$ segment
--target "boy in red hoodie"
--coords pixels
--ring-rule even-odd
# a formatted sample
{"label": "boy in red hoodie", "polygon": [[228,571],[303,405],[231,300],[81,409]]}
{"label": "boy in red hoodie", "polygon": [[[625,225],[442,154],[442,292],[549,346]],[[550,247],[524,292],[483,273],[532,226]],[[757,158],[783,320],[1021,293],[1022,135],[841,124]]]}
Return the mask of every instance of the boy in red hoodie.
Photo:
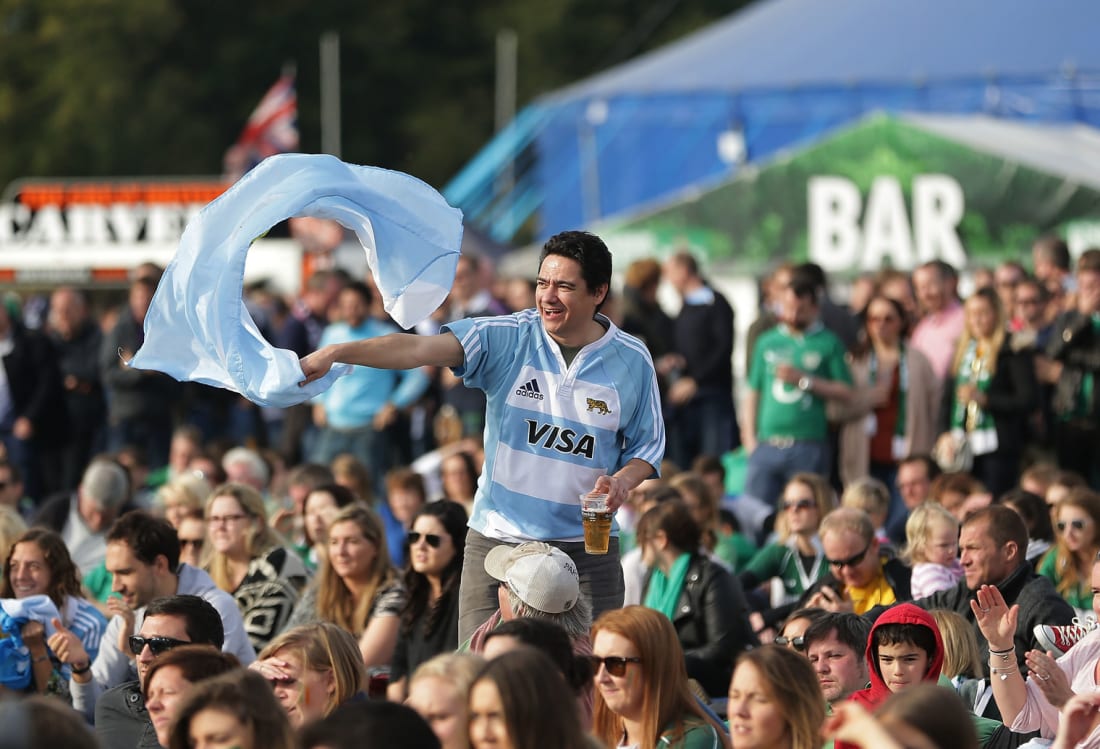
{"label": "boy in red hoodie", "polygon": [[852,694],[851,699],[860,703],[872,711],[893,693],[924,681],[937,683],[943,663],[943,640],[934,619],[928,612],[916,605],[905,603],[890,608],[879,617],[868,638],[866,657],[869,667],[870,687]]}

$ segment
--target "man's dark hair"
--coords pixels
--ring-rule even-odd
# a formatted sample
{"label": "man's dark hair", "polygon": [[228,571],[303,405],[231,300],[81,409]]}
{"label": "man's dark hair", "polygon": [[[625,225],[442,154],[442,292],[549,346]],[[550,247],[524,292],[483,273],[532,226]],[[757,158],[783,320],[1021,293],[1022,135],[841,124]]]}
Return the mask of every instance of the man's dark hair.
{"label": "man's dark hair", "polygon": [[896,623],[886,623],[875,628],[871,636],[872,662],[875,670],[881,678],[881,669],[878,662],[879,648],[884,645],[894,645],[909,644],[917,646],[927,653],[929,667],[936,657],[938,645],[935,633],[930,627],[918,624]]}
{"label": "man's dark hair", "polygon": [[835,633],[836,639],[841,643],[851,648],[857,656],[861,656],[866,649],[871,626],[870,622],[862,616],[852,613],[844,613],[830,612],[813,621],[803,634],[804,643],[807,650],[814,642],[826,639]]}
{"label": "man's dark hair", "polygon": [[811,298],[815,304],[819,303],[821,289],[813,272],[807,268],[805,263],[791,268],[788,285],[789,289],[800,299]]}
{"label": "man's dark hair", "polygon": [[369,746],[387,747],[387,749],[439,749],[441,744],[429,725],[416,711],[406,705],[383,701],[354,700],[343,704],[326,717],[306,726],[300,733],[300,746],[306,749],[323,746],[332,749],[361,749],[365,737]]}
{"label": "man's dark hair", "polygon": [[13,462],[5,458],[0,457],[0,468],[8,468],[11,483],[22,483],[22,475],[17,465]]}
{"label": "man's dark hair", "polygon": [[1071,255],[1068,245],[1065,240],[1056,235],[1043,235],[1033,243],[1033,250],[1056,267],[1064,271],[1069,271],[1071,266]]}
{"label": "man's dark hair", "polygon": [[1010,541],[1015,543],[1017,547],[1016,561],[1024,560],[1028,543],[1028,531],[1023,519],[1015,510],[1001,505],[991,505],[975,511],[964,520],[963,527],[982,522],[987,524],[986,531],[998,549],[1002,547]]}
{"label": "man's dark hair", "polygon": [[[609,294],[612,271],[612,260],[610,252],[604,242],[596,235],[581,231],[566,231],[555,235],[546,242],[540,254],[539,263],[540,270],[547,255],[558,255],[572,259],[580,265],[582,275],[590,293],[594,293],[599,287],[604,286]],[[598,312],[607,298],[606,294],[604,299],[596,308]]]}
{"label": "man's dark hair", "polygon": [[1050,507],[1043,498],[1036,494],[1021,488],[1015,488],[1002,495],[998,501],[1001,504],[1008,505],[1021,515],[1028,530],[1029,539],[1043,540],[1052,543],[1056,540],[1050,514]]}
{"label": "man's dark hair", "polygon": [[148,604],[143,617],[162,616],[174,616],[182,618],[185,623],[185,629],[192,644],[212,645],[220,650],[224,644],[224,628],[220,614],[208,601],[196,595],[176,595],[155,599]]}
{"label": "man's dark hair", "polygon": [[827,283],[826,275],[824,270],[819,264],[811,262],[807,262],[798,265],[797,268],[802,270],[813,282],[819,291],[823,291],[826,287]]}
{"label": "man's dark hair", "polygon": [[934,269],[942,282],[954,281],[958,281],[958,272],[954,266],[941,259],[935,259],[922,264],[918,269]]}
{"label": "man's dark hair", "polygon": [[925,466],[927,478],[930,482],[939,476],[941,471],[937,463],[927,454],[921,453],[919,454],[910,454],[899,461],[898,466],[911,463],[920,463]]}
{"label": "man's dark hair", "polygon": [[351,291],[357,294],[363,301],[365,305],[370,306],[373,300],[373,293],[368,285],[360,281],[352,281],[342,288],[341,293]]}
{"label": "man's dark hair", "polygon": [[116,542],[125,542],[138,560],[147,565],[153,565],[157,556],[166,556],[170,572],[176,573],[179,565],[180,544],[175,530],[167,520],[157,518],[144,511],[138,510],[126,513],[117,519],[107,534],[107,543]]}
{"label": "man's dark hair", "polygon": [[1077,263],[1077,268],[1078,272],[1100,272],[1100,249],[1095,248],[1091,248],[1084,251],[1079,257]]}
{"label": "man's dark hair", "polygon": [[520,617],[502,623],[486,635],[485,642],[495,637],[511,636],[521,643],[539,650],[549,657],[559,669],[569,686],[578,693],[591,684],[594,673],[590,662],[586,657],[575,655],[568,633],[555,622],[546,619],[526,617]]}

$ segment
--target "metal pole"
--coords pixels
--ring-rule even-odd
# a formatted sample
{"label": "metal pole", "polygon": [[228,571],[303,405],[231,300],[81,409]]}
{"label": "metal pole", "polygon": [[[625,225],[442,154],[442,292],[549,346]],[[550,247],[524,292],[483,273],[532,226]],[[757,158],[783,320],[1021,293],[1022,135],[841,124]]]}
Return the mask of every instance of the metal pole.
{"label": "metal pole", "polygon": [[321,151],[341,158],[341,121],[339,41],[339,34],[335,32],[327,32],[320,37],[320,91],[321,113]]}
{"label": "metal pole", "polygon": [[[495,128],[498,133],[509,125],[514,119],[516,111],[517,89],[517,61],[518,39],[516,32],[512,29],[500,29],[496,36],[495,124]],[[508,202],[508,222],[512,222],[511,214],[514,207],[515,167],[514,152],[503,166],[496,182],[496,195]]]}

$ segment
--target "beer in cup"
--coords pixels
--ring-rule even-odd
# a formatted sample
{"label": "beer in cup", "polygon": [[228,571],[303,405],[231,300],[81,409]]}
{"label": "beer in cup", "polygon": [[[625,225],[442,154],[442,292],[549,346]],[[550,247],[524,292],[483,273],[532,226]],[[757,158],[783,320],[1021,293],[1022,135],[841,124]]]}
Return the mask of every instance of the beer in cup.
{"label": "beer in cup", "polygon": [[612,520],[612,514],[608,506],[608,494],[587,493],[580,495],[582,510],[582,522],[584,531],[585,551],[589,554],[608,554],[609,543]]}

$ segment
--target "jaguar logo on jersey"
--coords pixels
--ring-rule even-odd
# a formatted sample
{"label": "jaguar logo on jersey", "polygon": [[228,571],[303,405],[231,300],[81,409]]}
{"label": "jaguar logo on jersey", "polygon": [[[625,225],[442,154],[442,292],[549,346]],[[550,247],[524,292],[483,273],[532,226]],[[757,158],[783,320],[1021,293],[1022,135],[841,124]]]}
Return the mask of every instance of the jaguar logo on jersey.
{"label": "jaguar logo on jersey", "polygon": [[515,390],[515,394],[522,397],[525,397],[540,401],[544,400],[544,396],[541,392],[537,378],[533,378]]}
{"label": "jaguar logo on jersey", "polygon": [[587,406],[587,412],[597,412],[603,415],[609,415],[611,412],[605,401],[592,398],[586,398]]}
{"label": "jaguar logo on jersey", "polygon": [[525,419],[528,426],[528,444],[540,446],[544,449],[551,449],[563,454],[582,455],[589,459],[594,458],[595,440],[592,435],[578,433],[574,430],[546,423],[540,423],[531,419]]}

